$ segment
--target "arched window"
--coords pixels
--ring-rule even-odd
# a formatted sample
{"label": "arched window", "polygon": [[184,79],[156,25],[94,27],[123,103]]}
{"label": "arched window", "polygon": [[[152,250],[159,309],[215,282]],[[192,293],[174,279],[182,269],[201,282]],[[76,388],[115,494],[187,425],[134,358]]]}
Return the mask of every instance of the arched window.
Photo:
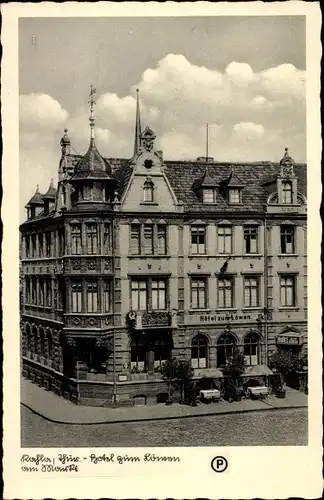
{"label": "arched window", "polygon": [[145,344],[140,340],[136,340],[138,341],[133,341],[131,345],[131,370],[135,372],[145,372],[146,370],[146,358],[147,350]]}
{"label": "arched window", "polygon": [[250,333],[245,336],[244,343],[244,355],[247,367],[248,366],[258,365],[259,363],[260,340],[258,335],[254,333]]}
{"label": "arched window", "polygon": [[31,352],[33,353],[37,353],[37,340],[38,334],[36,326],[35,325],[32,327],[31,344]]}
{"label": "arched window", "polygon": [[219,338],[217,344],[217,365],[220,366],[224,366],[229,359],[229,358],[233,356],[233,352],[235,344],[235,337],[231,334],[227,334],[223,333]]}
{"label": "arched window", "polygon": [[206,338],[204,335],[198,334],[192,339],[191,350],[191,364],[192,368],[207,368],[208,348],[208,343]]}
{"label": "arched window", "polygon": [[152,182],[150,181],[145,181],[143,189],[143,198],[144,202],[153,202],[154,198],[153,197],[154,186]]}
{"label": "arched window", "polygon": [[282,183],[282,200],[283,204],[292,204],[292,184],[293,183],[286,181]]}

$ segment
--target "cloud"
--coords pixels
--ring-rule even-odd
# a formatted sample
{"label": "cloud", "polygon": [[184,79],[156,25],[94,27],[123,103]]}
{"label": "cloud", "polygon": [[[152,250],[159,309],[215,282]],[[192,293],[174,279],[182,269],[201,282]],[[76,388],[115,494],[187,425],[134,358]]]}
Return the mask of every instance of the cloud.
{"label": "cloud", "polygon": [[[264,160],[277,161],[281,158],[285,146],[289,146],[292,155],[296,161],[305,161],[306,110],[305,99],[306,73],[288,63],[256,73],[251,66],[243,62],[231,61],[222,71],[193,64],[181,54],[167,54],[154,67],[145,69],[140,79],[129,91],[128,95],[120,96],[108,88],[98,97],[95,109],[96,123],[96,140],[99,151],[107,157],[130,157],[133,151],[136,101],[136,87],[140,90],[142,126],[148,125],[155,131],[157,148],[163,150],[165,159],[194,159],[205,154],[206,134],[206,123],[209,123],[209,154],[222,161],[250,161]],[[30,197],[36,187],[29,184],[39,176],[42,190],[48,188],[45,178],[56,177],[60,153],[59,141],[67,125],[73,149],[82,154],[86,152],[89,142],[89,110],[86,106],[67,110],[51,96],[44,94],[29,94],[20,97],[20,117],[21,181],[29,185]]]}
{"label": "cloud", "polygon": [[61,107],[60,103],[47,94],[36,94],[32,93],[27,95],[20,95],[20,123],[26,127],[34,127],[36,128],[40,126],[52,129],[56,129],[64,124],[68,118],[69,115],[67,111]]}

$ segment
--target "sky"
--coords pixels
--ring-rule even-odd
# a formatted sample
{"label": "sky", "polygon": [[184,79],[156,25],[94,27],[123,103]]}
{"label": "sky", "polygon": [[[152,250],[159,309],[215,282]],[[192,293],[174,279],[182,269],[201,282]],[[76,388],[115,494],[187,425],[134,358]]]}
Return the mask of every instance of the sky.
{"label": "sky", "polygon": [[20,157],[20,181],[21,221],[24,217],[24,206],[35,191],[37,182],[41,192],[47,191],[51,177],[56,181],[60,152],[60,139],[66,126],[74,152],[85,154],[89,143],[89,92],[91,83],[96,86],[96,142],[101,155],[109,157],[131,157],[134,143],[135,101],[136,87],[140,93],[142,125],[148,125],[155,131],[157,149],[163,149],[164,159],[193,159],[206,154],[206,123],[209,123],[209,155],[220,161],[279,161],[287,146],[295,161],[306,162],[306,77],[305,20],[303,16],[253,16],[236,17],[209,17],[147,18],[19,18]]}

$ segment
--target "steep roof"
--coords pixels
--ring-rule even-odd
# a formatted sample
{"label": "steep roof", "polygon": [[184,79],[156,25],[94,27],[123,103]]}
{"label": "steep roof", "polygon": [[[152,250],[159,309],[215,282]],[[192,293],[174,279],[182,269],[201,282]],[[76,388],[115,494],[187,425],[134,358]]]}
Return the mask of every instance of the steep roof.
{"label": "steep roof", "polygon": [[54,186],[53,181],[53,179],[51,179],[51,182],[48,190],[43,196],[43,198],[51,199],[55,199],[56,198],[57,190]]}
{"label": "steep roof", "polygon": [[37,185],[36,191],[35,193],[29,201],[26,206],[27,207],[32,205],[36,205],[40,206],[44,205],[43,196],[39,191],[39,186]]}

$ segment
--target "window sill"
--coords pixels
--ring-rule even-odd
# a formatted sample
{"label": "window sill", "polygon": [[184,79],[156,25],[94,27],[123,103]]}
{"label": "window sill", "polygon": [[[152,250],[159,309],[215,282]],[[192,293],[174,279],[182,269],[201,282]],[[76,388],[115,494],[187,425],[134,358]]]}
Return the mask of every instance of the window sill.
{"label": "window sill", "polygon": [[164,254],[160,255],[159,255],[153,254],[155,255],[131,255],[127,257],[130,259],[161,259],[163,258],[168,259],[172,256]]}
{"label": "window sill", "polygon": [[190,254],[189,257],[189,259],[201,258],[205,258],[209,259],[210,256],[207,254]]}
{"label": "window sill", "polygon": [[236,313],[238,311],[237,308],[219,308],[215,309],[215,311],[217,314],[221,313],[225,313],[227,312]]}
{"label": "window sill", "polygon": [[299,255],[295,253],[285,253],[287,254],[280,253],[282,254],[278,254],[278,258],[280,259],[287,258],[295,258],[299,257]]}
{"label": "window sill", "polygon": [[299,311],[300,309],[299,307],[295,306],[282,306],[278,307],[278,310],[281,311]]}
{"label": "window sill", "polygon": [[246,312],[259,311],[263,311],[264,308],[261,306],[257,306],[253,307],[242,307],[242,312]]}
{"label": "window sill", "polygon": [[246,253],[242,255],[242,258],[246,259],[255,258],[259,258],[259,259],[263,257],[264,256],[260,253],[252,253],[250,254]]}
{"label": "window sill", "polygon": [[140,205],[143,206],[157,206],[160,205],[156,202],[140,202]]}
{"label": "window sill", "polygon": [[189,309],[189,314],[194,314],[198,313],[196,314],[205,313],[210,313],[211,311],[211,309],[207,309],[203,308],[201,309]]}

